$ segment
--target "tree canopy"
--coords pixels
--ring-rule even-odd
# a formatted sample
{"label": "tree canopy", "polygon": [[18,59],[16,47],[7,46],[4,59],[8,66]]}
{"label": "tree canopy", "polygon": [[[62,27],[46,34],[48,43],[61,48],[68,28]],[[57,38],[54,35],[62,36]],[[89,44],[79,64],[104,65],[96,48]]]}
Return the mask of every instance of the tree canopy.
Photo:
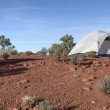
{"label": "tree canopy", "polygon": [[48,49],[47,50],[44,46],[40,51],[36,52],[38,53],[36,54],[47,55]]}
{"label": "tree canopy", "polygon": [[49,48],[49,53],[52,55],[58,55],[67,56],[69,52],[70,52],[73,47],[74,45],[75,47],[75,43],[73,42],[74,40],[74,38],[70,35],[67,34],[63,36],[60,38],[60,42],[61,41],[63,42],[60,44],[54,44],[50,47],[52,48]]}
{"label": "tree canopy", "polygon": [[[2,34],[0,37],[0,54],[4,56],[6,56],[6,54],[9,55],[12,50],[13,49],[16,47],[12,45],[9,38],[5,38],[4,34],[3,36]],[[10,52],[10,50],[11,50],[11,51]]]}

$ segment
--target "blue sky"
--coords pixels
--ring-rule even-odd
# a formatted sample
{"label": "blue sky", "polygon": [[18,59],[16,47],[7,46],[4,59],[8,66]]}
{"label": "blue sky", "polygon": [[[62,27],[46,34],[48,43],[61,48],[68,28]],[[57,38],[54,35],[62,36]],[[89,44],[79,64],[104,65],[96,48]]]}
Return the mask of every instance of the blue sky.
{"label": "blue sky", "polygon": [[77,42],[89,32],[97,30],[103,30],[109,32],[110,32],[110,0],[0,0],[0,35],[5,35],[8,39],[9,37],[11,41],[18,51],[25,51],[30,50],[34,52],[36,52],[42,48],[43,47],[49,48],[53,43],[60,43],[59,40],[63,35],[68,34],[73,36],[74,37],[74,41]]}

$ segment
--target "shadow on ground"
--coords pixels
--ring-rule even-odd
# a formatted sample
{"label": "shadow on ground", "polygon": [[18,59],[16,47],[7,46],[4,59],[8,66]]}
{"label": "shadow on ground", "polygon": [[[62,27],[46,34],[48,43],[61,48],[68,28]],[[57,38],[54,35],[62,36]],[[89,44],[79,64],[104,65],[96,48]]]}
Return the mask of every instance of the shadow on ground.
{"label": "shadow on ground", "polygon": [[43,59],[39,59],[27,58],[21,58],[19,59],[9,59],[5,61],[3,60],[0,61],[0,65],[3,65],[14,64],[22,62],[34,61],[41,60]]}
{"label": "shadow on ground", "polygon": [[21,74],[25,72],[27,69],[28,68],[21,67],[23,68],[11,69],[12,70],[8,69],[0,69],[0,77],[8,76],[13,75]]}
{"label": "shadow on ground", "polygon": [[18,63],[25,62],[23,63],[31,61],[43,60],[41,59],[39,59],[27,58],[22,58],[18,59],[8,59],[7,61],[1,60],[0,63],[0,77],[8,76],[13,75],[25,73],[24,72],[28,69],[22,65],[23,66],[19,66]]}

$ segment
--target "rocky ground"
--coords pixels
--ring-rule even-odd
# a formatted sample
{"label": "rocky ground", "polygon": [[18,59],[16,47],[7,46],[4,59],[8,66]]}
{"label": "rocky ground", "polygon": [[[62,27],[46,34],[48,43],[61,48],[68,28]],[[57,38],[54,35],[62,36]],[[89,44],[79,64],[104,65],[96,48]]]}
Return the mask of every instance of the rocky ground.
{"label": "rocky ground", "polygon": [[38,99],[40,100],[44,100],[45,99],[49,101],[50,105],[57,109],[58,110],[110,110],[110,96],[107,95],[107,96],[101,93],[96,89],[96,85],[99,80],[106,75],[110,75],[110,59],[105,57],[104,59],[103,57],[97,58],[87,58],[84,65],[80,66],[76,66],[72,64],[71,63],[68,59],[69,58],[61,58],[60,61],[54,58],[50,58],[39,56],[34,56],[12,56],[9,60],[5,62],[1,59],[0,62],[0,110],[19,110],[16,108],[19,108],[22,104],[22,99],[25,95],[30,96],[34,96]]}

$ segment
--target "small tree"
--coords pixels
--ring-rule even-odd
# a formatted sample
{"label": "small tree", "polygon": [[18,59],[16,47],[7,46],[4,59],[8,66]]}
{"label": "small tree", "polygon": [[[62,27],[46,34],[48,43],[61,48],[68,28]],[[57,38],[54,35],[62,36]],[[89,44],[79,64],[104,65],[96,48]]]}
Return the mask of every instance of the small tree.
{"label": "small tree", "polygon": [[6,61],[7,58],[8,60],[9,54],[7,50],[14,49],[15,47],[16,46],[12,46],[12,45],[9,38],[5,38],[4,34],[3,36],[2,34],[0,37],[0,44],[1,50],[0,48],[0,53]]}
{"label": "small tree", "polygon": [[70,35],[67,34],[60,38],[60,41],[62,41],[62,45],[61,43],[63,50],[63,54],[64,56],[68,55],[71,50],[73,47],[74,45],[75,47],[75,43],[73,43],[74,38]]}
{"label": "small tree", "polygon": [[51,48],[49,48],[49,54],[52,54],[52,56],[57,56],[62,55],[62,50],[63,52],[62,47],[62,45],[60,44],[53,44]]}
{"label": "small tree", "polygon": [[35,53],[38,54],[43,55],[47,55],[48,50],[44,47],[39,51]]}

